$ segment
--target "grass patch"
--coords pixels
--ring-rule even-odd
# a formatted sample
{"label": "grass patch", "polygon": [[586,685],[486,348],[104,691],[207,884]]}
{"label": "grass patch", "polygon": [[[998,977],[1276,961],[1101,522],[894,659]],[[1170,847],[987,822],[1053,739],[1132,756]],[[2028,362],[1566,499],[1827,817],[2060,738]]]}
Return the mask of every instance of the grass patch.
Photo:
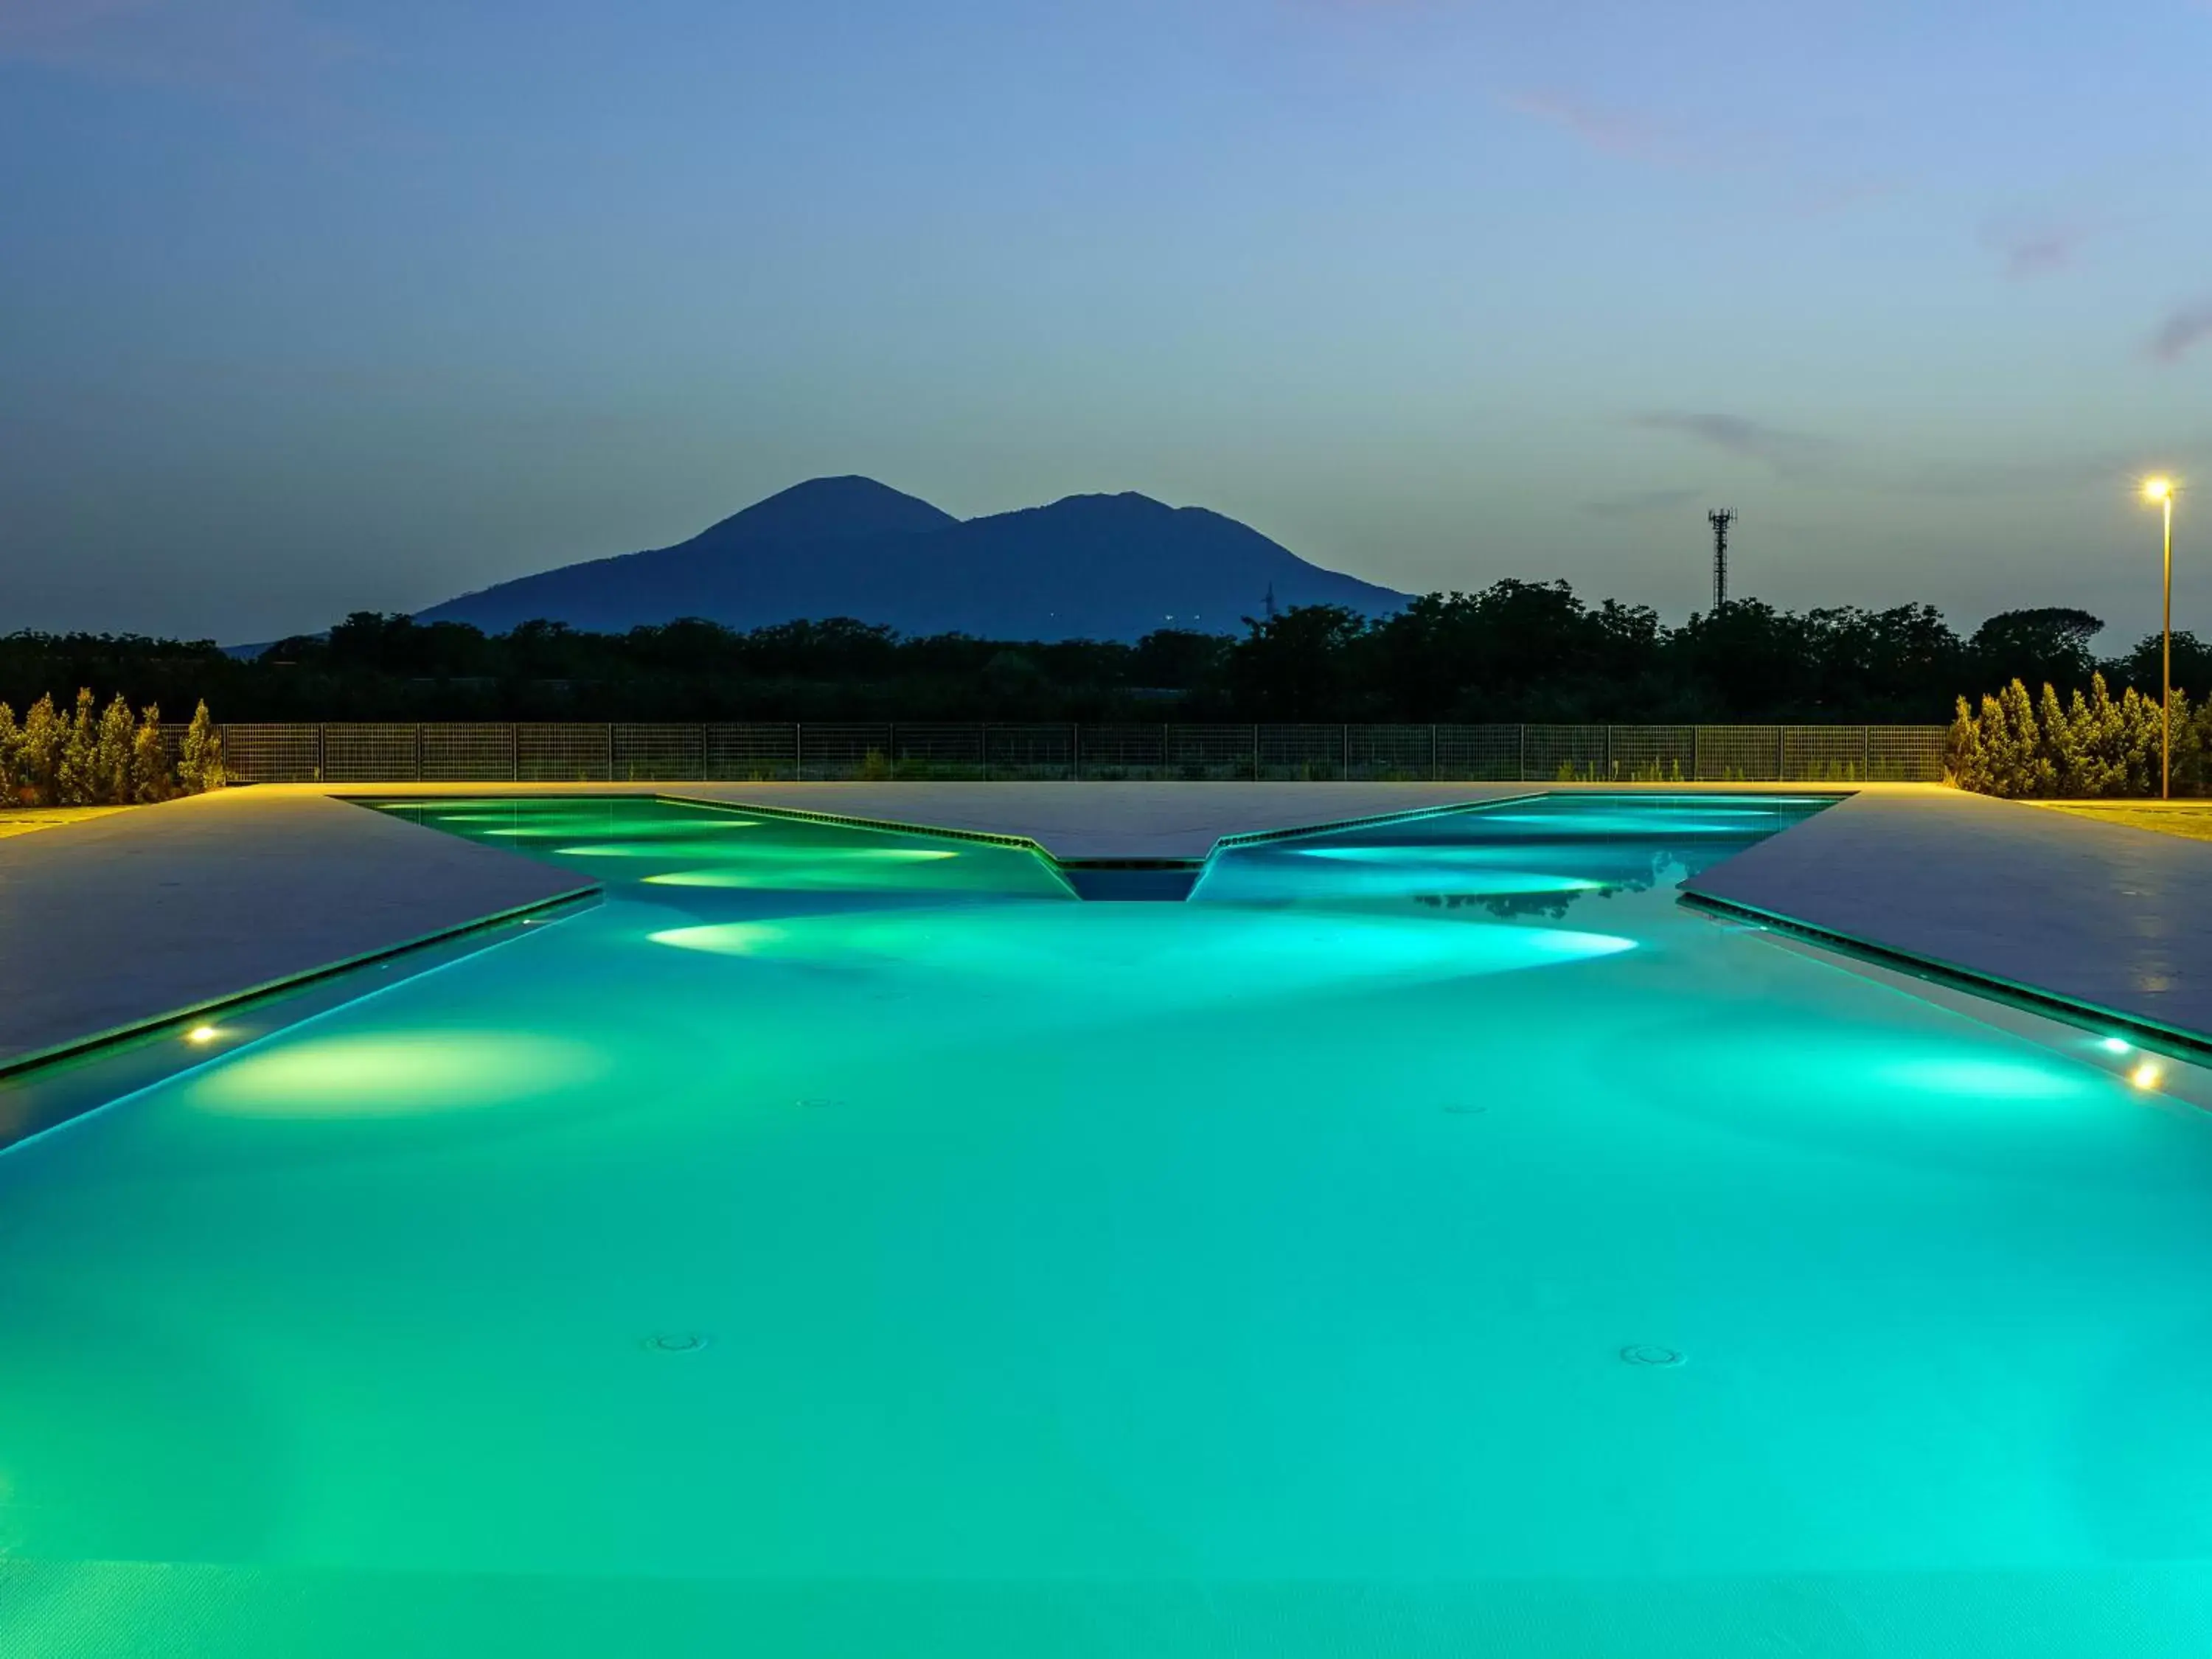
{"label": "grass patch", "polygon": [[80,806],[76,807],[27,808],[0,811],[0,838],[40,830],[94,819],[132,809],[124,806]]}
{"label": "grass patch", "polygon": [[2196,839],[2212,841],[2212,800],[2161,803],[2138,801],[2118,803],[2035,803],[2054,810],[2089,819]]}

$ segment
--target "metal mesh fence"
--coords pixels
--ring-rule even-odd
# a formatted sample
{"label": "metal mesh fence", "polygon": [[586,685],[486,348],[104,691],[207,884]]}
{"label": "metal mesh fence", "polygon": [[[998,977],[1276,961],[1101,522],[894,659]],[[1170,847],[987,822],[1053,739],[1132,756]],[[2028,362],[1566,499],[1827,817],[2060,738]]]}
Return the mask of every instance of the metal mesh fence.
{"label": "metal mesh fence", "polygon": [[611,781],[613,775],[613,727],[607,724],[525,724],[517,726],[514,773],[515,779],[528,781]]}
{"label": "metal mesh fence", "polygon": [[[1255,776],[1263,728],[1251,726],[1170,726],[1168,729],[1168,776],[1186,781],[1249,779]],[[1278,731],[1297,729],[1277,726]]]}
{"label": "metal mesh fence", "polygon": [[389,779],[416,779],[422,775],[422,758],[418,748],[419,726],[408,724],[333,724],[319,727],[320,777],[326,781],[373,781]]}
{"label": "metal mesh fence", "polygon": [[1103,725],[1079,726],[1077,736],[1079,776],[1094,779],[1155,778],[1165,775],[1170,750],[1168,726],[1163,725]]}
{"label": "metal mesh fence", "polygon": [[1865,780],[1868,769],[1869,728],[1790,727],[1782,732],[1780,775],[1785,781],[1858,781]]}
{"label": "metal mesh fence", "polygon": [[1696,728],[1695,776],[1701,781],[1778,781],[1784,776],[1786,728],[1776,726],[1707,726]]}
{"label": "metal mesh fence", "polygon": [[807,724],[799,728],[796,775],[801,779],[819,780],[852,779],[876,771],[887,775],[894,738],[892,725],[888,723]]}
{"label": "metal mesh fence", "polygon": [[422,780],[437,781],[468,781],[519,778],[519,726],[507,724],[481,723],[435,723],[421,726]]}
{"label": "metal mesh fence", "polygon": [[988,773],[993,777],[1005,779],[1064,779],[1074,775],[1077,727],[1072,725],[990,726],[984,728]]}
{"label": "metal mesh fence", "polygon": [[1521,777],[1524,780],[1596,781],[1608,777],[1610,769],[1611,727],[1533,724],[1526,726]]}
{"label": "metal mesh fence", "polygon": [[1265,725],[1254,728],[1256,773],[1260,777],[1304,780],[1337,780],[1349,775],[1351,726],[1336,725]]}
{"label": "metal mesh fence", "polygon": [[793,724],[720,724],[702,728],[706,778],[716,781],[765,781],[793,779],[797,775],[799,727]]}
{"label": "metal mesh fence", "polygon": [[226,770],[229,777],[241,782],[315,781],[319,775],[321,728],[313,725],[226,725],[222,730]]}
{"label": "metal mesh fence", "polygon": [[1525,774],[1526,727],[1516,725],[1450,725],[1436,727],[1437,749],[1437,776],[1455,781],[1521,781]]}
{"label": "metal mesh fence", "polygon": [[1941,781],[1948,734],[1945,727],[1873,726],[1866,727],[1867,781]]}
{"label": "metal mesh fence", "polygon": [[612,776],[621,781],[702,781],[706,776],[705,727],[696,725],[651,724],[617,724],[611,729]]}
{"label": "metal mesh fence", "polygon": [[1622,726],[1608,727],[1606,781],[1660,783],[1688,781],[1695,774],[1696,728],[1686,726]]}
{"label": "metal mesh fence", "polygon": [[[228,770],[234,781],[674,781],[876,777],[1033,779],[1382,779],[1547,782],[1941,781],[1946,731],[1942,726],[1482,725],[1101,725],[872,722],[836,724],[362,723],[230,725],[222,728]],[[173,752],[181,745],[182,726],[163,728]]]}
{"label": "metal mesh fence", "polygon": [[890,753],[897,775],[919,777],[978,778],[984,775],[987,757],[986,728],[982,724],[933,724],[901,722],[892,727]]}
{"label": "metal mesh fence", "polygon": [[1370,781],[1417,781],[1437,776],[1437,727],[1429,725],[1370,726],[1349,726],[1346,745],[1349,777]]}

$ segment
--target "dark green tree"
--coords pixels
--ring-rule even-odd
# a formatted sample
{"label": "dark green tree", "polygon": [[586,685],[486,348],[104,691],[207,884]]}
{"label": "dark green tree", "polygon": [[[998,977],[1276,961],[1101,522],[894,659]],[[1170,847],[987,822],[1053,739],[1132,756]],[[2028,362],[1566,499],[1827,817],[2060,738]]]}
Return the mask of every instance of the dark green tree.
{"label": "dark green tree", "polygon": [[1343,718],[1352,680],[1352,653],[1368,629],[1367,619],[1349,609],[1333,605],[1299,606],[1266,619],[1246,619],[1247,635],[1231,652],[1226,669],[1230,690],[1239,708],[1259,720],[1287,721]]}
{"label": "dark green tree", "polygon": [[2046,607],[2002,612],[1984,621],[1967,644],[1975,679],[1980,684],[2002,685],[2015,678],[2033,685],[2051,683],[2065,688],[2084,684],[2097,665],[2088,642],[2105,625],[2101,619],[2084,611],[2065,607]]}
{"label": "dark green tree", "polygon": [[213,723],[205,701],[198,702],[185,734],[179,771],[180,783],[188,793],[198,793],[221,787],[226,782],[221,733]]}
{"label": "dark green tree", "polygon": [[[2113,665],[2121,682],[2155,701],[2162,685],[2163,635],[2154,633],[2145,637]],[[2195,688],[2201,696],[2212,690],[2212,648],[2189,630],[2176,630],[2172,635],[2172,683],[2176,687]]]}
{"label": "dark green tree", "polygon": [[0,701],[0,809],[21,805],[24,793],[22,733],[11,705]]}
{"label": "dark green tree", "polygon": [[131,799],[140,803],[152,803],[167,798],[171,790],[172,769],[161,727],[159,705],[149,704],[140,714],[132,741],[130,773]]}
{"label": "dark green tree", "polygon": [[52,805],[60,800],[62,759],[69,738],[69,721],[58,714],[51,696],[41,696],[30,708],[24,720],[18,750],[21,759],[22,789],[35,805]]}
{"label": "dark green tree", "polygon": [[95,735],[92,771],[94,799],[101,805],[127,805],[132,800],[132,763],[135,721],[128,702],[119,694],[113,697],[101,714]]}
{"label": "dark green tree", "polygon": [[68,720],[57,774],[57,804],[70,805],[92,805],[101,798],[97,763],[98,712],[92,690],[83,686],[77,694],[73,715]]}

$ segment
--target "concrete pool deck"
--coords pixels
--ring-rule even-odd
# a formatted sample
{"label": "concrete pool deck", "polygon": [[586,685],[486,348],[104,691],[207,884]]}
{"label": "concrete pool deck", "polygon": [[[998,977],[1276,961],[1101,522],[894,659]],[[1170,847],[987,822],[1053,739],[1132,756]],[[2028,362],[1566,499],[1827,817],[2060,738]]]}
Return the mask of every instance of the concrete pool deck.
{"label": "concrete pool deck", "polygon": [[2212,843],[2044,809],[1933,787],[1921,791],[1867,791],[1685,882],[1686,894],[1997,984],[2038,993],[2189,1038],[2212,1036]]}
{"label": "concrete pool deck", "polygon": [[[358,808],[353,799],[647,794],[1030,840],[1061,860],[1197,861],[1222,840],[1556,792],[1639,793],[1636,786],[1452,783],[858,783],[258,785],[0,842],[0,1071],[576,895],[575,878],[551,866]],[[1692,896],[1871,949],[1921,959],[1966,975],[2044,993],[2170,1032],[2212,1036],[2212,939],[2190,921],[2212,915],[2212,845],[1920,785],[1645,785],[1650,793],[1843,793],[1849,799],[1688,883]]]}
{"label": "concrete pool deck", "polygon": [[568,871],[421,829],[315,793],[240,790],[140,808],[0,840],[0,1068],[6,1071],[90,1043],[589,891]]}

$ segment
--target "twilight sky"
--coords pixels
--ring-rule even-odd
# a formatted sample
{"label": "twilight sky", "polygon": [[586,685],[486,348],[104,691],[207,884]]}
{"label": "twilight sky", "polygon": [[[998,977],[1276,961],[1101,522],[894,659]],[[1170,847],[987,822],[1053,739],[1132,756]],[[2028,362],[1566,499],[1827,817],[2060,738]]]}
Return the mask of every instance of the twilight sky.
{"label": "twilight sky", "polygon": [[[1680,617],[1706,601],[1705,506],[1738,506],[1737,591],[1785,604],[1936,602],[1962,627],[2011,605],[2078,603],[2109,618],[2112,650],[2156,623],[2157,526],[2130,486],[2149,467],[2212,477],[2212,1],[1773,0],[0,0],[0,627],[116,629],[247,641],[322,625],[352,608],[412,609],[528,569],[667,543],[805,476],[861,471],[968,516],[1091,490],[1132,489],[1236,515],[1316,562],[1409,590],[1557,576]],[[2212,634],[2212,487],[2180,514],[2175,621]]]}

